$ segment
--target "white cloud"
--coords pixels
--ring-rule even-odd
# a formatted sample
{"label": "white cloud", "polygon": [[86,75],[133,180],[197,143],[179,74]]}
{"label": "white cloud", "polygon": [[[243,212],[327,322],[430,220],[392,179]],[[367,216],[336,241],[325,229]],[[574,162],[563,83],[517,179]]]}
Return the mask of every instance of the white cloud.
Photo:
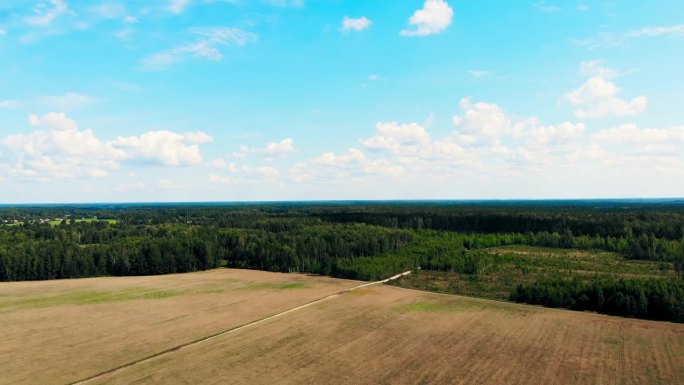
{"label": "white cloud", "polygon": [[425,128],[416,123],[404,124],[400,124],[396,122],[389,122],[385,123],[381,122],[376,124],[377,134],[360,142],[369,150],[379,150],[388,151],[396,153],[403,147],[410,146],[420,146],[430,142],[431,139]]}
{"label": "white cloud", "polygon": [[[533,124],[525,129],[521,134],[523,138],[527,139],[529,144],[534,147],[545,146],[552,144],[560,144],[578,140],[582,138],[586,130],[586,126],[582,123],[577,123],[566,122],[558,124],[547,126]],[[532,123],[538,123],[535,119]]]}
{"label": "white cloud", "polygon": [[293,138],[286,138],[278,142],[272,142],[268,143],[263,147],[250,147],[243,145],[240,146],[239,150],[232,153],[232,157],[237,160],[245,160],[250,153],[258,153],[273,156],[284,157],[295,150]]}
{"label": "white cloud", "polygon": [[21,107],[23,103],[17,100],[0,100],[0,108],[7,109],[15,109]]}
{"label": "white cloud", "polygon": [[469,73],[472,76],[476,78],[481,78],[493,75],[495,73],[494,72],[486,70],[470,70]]}
{"label": "white cloud", "polygon": [[150,131],[138,136],[120,137],[110,143],[112,146],[125,152],[128,156],[137,161],[145,163],[158,164],[166,166],[191,166],[200,164],[202,160],[199,144],[206,143],[212,140],[210,136],[202,132],[181,134],[165,130],[160,131]]}
{"label": "white cloud", "polygon": [[643,112],[646,108],[649,100],[644,96],[639,96],[629,100],[620,98],[621,89],[612,82],[608,80],[621,74],[616,71],[604,66],[602,61],[590,61],[581,63],[580,68],[580,73],[585,76],[589,76],[589,79],[580,87],[566,94],[564,98],[567,102],[576,107],[575,114],[577,117],[585,119],[594,118],[600,118],[612,116],[633,116]]}
{"label": "white cloud", "polygon": [[470,98],[463,98],[460,103],[460,107],[465,112],[460,116],[454,116],[453,119],[456,129],[456,140],[463,145],[472,145],[484,142],[498,142],[503,135],[512,134],[515,128],[511,120],[500,106],[494,104],[478,102],[473,104]]}
{"label": "white cloud", "polygon": [[22,178],[42,181],[60,178],[95,177],[103,177],[119,167],[122,162],[132,162],[154,164],[169,166],[189,166],[201,163],[200,144],[210,141],[211,137],[201,132],[182,134],[165,131],[153,131],[134,136],[107,141],[97,138],[91,129],[80,129],[77,123],[62,113],[53,113],[40,116],[33,114],[29,115],[29,123],[38,129],[28,134],[7,135],[0,143],[3,156],[9,163],[10,173]]}
{"label": "white cloud", "polygon": [[414,29],[404,29],[399,33],[403,36],[424,36],[441,33],[448,28],[451,23],[453,16],[453,10],[445,0],[425,0],[423,8],[416,11],[409,19],[409,23]]}
{"label": "white cloud", "polygon": [[181,186],[177,181],[169,179],[165,179],[163,178],[158,181],[158,187],[162,189],[172,189],[181,187]]}
{"label": "white cloud", "polygon": [[96,15],[104,19],[123,19],[126,15],[126,10],[123,4],[116,2],[104,2],[90,8],[89,10]]}
{"label": "white cloud", "polygon": [[279,142],[275,142],[269,143],[262,149],[258,150],[258,151],[269,155],[282,156],[286,155],[293,151],[294,151],[294,143],[292,138],[286,138]]}
{"label": "white cloud", "polygon": [[684,24],[678,24],[680,25],[665,26],[649,27],[631,31],[627,33],[628,36],[639,37],[650,37],[665,36],[680,37],[684,37]]}
{"label": "white cloud", "polygon": [[233,163],[227,164],[222,160],[213,162],[219,168],[227,170],[229,175],[221,175],[211,174],[209,178],[210,182],[216,184],[257,184],[267,182],[276,182],[280,180],[281,172],[277,168],[269,166],[255,166],[243,165],[239,166]]}
{"label": "white cloud", "polygon": [[367,79],[370,81],[376,81],[380,79],[380,76],[375,74],[372,74],[367,77]]}
{"label": "white cloud", "polygon": [[645,38],[668,37],[680,38],[684,37],[684,23],[679,25],[659,26],[648,27],[627,31],[617,32],[603,31],[592,37],[581,39],[570,39],[571,42],[580,47],[588,48],[592,50],[596,49],[618,47],[628,46],[629,41],[639,38]]}
{"label": "white cloud", "polygon": [[633,144],[646,145],[661,144],[680,145],[684,144],[684,126],[674,126],[666,129],[652,128],[641,128],[634,124],[626,124],[617,127],[601,130],[592,136],[592,140],[598,143],[613,144]]}
{"label": "white cloud", "polygon": [[582,12],[589,11],[590,9],[590,7],[586,5],[578,5],[576,8],[577,10]]}
{"label": "white cloud", "polygon": [[216,159],[215,159],[209,163],[210,166],[216,168],[226,168],[228,165],[225,161],[224,159],[218,158]]}
{"label": "white cloud", "polygon": [[147,188],[146,184],[145,183],[140,181],[132,184],[122,184],[116,187],[116,190],[120,192],[124,192],[142,190]]}
{"label": "white cloud", "polygon": [[358,182],[367,178],[388,177],[392,178],[399,177],[404,174],[404,169],[399,165],[393,164],[389,161],[385,159],[369,159],[362,151],[352,148],[345,153],[337,154],[330,152],[324,153],[306,162],[298,163],[292,166],[288,172],[291,179],[297,183],[308,182],[334,182],[340,180]]}
{"label": "white cloud", "polygon": [[6,30],[2,28],[0,28],[0,36],[3,36],[7,34]]}
{"label": "white cloud", "polygon": [[46,27],[53,23],[53,21],[68,11],[68,6],[66,2],[62,0],[48,0],[39,2],[33,9],[34,15],[25,18],[24,21],[31,26]]}
{"label": "white cloud", "polygon": [[78,130],[78,126],[74,120],[70,119],[63,113],[58,113],[52,112],[40,117],[32,113],[29,117],[29,121],[32,126],[45,126],[49,128],[61,131]]}
{"label": "white cloud", "polygon": [[190,34],[196,37],[194,41],[186,43],[169,50],[151,55],[142,60],[143,67],[149,70],[161,70],[166,68],[189,57],[202,58],[214,61],[219,61],[223,59],[223,54],[219,48],[233,46],[242,46],[257,40],[257,35],[237,28],[225,27],[208,27],[206,28],[194,28],[189,30]]}
{"label": "white cloud", "polygon": [[79,108],[99,101],[95,98],[88,95],[71,92],[61,95],[48,95],[39,98],[39,102],[49,105],[50,109],[69,110]]}
{"label": "white cloud", "polygon": [[89,176],[94,177],[107,176],[109,171],[118,167],[118,162],[126,157],[125,153],[115,148],[109,143],[104,142],[94,136],[93,130],[80,130],[75,121],[71,120],[62,113],[50,113],[40,117],[33,114],[28,117],[31,125],[44,129],[35,131],[30,134],[21,134],[9,135],[2,141],[2,145],[10,154],[12,158],[12,172],[24,178],[39,180],[46,180],[57,178]]}
{"label": "white cloud", "polygon": [[560,8],[556,6],[546,4],[545,1],[537,1],[539,2],[532,3],[532,6],[538,10],[545,13],[556,13],[561,12],[561,8]]}
{"label": "white cloud", "polygon": [[305,0],[262,0],[266,3],[274,6],[281,7],[300,7],[304,6],[305,2]]}
{"label": "white cloud", "polygon": [[187,7],[191,4],[191,0],[169,0],[167,8],[169,12],[176,14],[180,14],[184,12]]}
{"label": "white cloud", "polygon": [[371,20],[365,17],[356,18],[352,18],[345,16],[342,21],[342,32],[358,31],[362,31],[368,29],[373,23]]}

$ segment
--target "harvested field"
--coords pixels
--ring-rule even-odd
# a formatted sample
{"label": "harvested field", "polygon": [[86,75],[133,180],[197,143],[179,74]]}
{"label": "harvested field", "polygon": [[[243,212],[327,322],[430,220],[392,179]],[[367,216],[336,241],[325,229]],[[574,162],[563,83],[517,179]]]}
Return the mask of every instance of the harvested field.
{"label": "harvested field", "polygon": [[144,277],[115,277],[33,282],[0,283],[0,368],[0,384],[66,384],[85,378],[148,355],[280,312],[335,292],[358,285],[358,282],[297,274],[284,274],[245,270],[218,269],[212,271],[175,275]]}
{"label": "harvested field", "polygon": [[[147,361],[90,382],[94,384],[318,384],[327,383],[376,384],[464,383],[468,384],[681,384],[684,378],[684,325],[628,319],[417,291],[382,285],[355,290],[237,331]],[[357,286],[360,282],[299,275],[222,269],[214,271],[173,276],[113,278],[3,284],[0,299],[0,320],[4,326],[0,362],[4,370],[0,384],[66,384],[174,346],[286,310],[349,287]]]}
{"label": "harvested field", "polygon": [[251,328],[170,354],[102,379],[96,384],[194,384],[200,381],[205,384],[318,384],[327,383],[372,384],[429,384],[446,383],[469,384],[678,384],[684,379],[684,325],[625,319],[428,293],[386,286],[376,286],[348,293]]}

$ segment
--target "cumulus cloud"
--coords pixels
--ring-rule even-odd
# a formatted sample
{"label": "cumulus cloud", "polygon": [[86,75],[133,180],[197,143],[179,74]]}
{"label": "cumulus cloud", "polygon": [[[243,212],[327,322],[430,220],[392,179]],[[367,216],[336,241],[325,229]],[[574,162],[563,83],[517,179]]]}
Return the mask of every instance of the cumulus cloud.
{"label": "cumulus cloud", "polygon": [[601,62],[594,61],[581,63],[580,72],[586,76],[590,76],[588,80],[581,86],[565,95],[565,100],[577,108],[574,114],[579,118],[588,119],[615,116],[633,116],[643,112],[646,108],[649,100],[644,96],[640,96],[630,99],[624,99],[619,96],[621,89],[614,83],[608,80],[618,75],[617,71],[604,67]]}
{"label": "cumulus cloud", "polygon": [[255,150],[258,152],[261,152],[265,154],[277,156],[283,156],[288,154],[294,151],[294,142],[292,138],[287,138],[280,141],[281,142],[276,142],[268,143],[264,148]]}
{"label": "cumulus cloud", "polygon": [[39,128],[43,128],[28,134],[20,134],[10,135],[3,139],[2,145],[13,157],[12,172],[28,179],[45,180],[56,178],[89,176],[94,177],[107,176],[109,171],[118,167],[118,162],[126,157],[125,153],[111,145],[98,139],[90,129],[81,130],[75,122],[62,113],[50,113],[40,117],[33,114],[28,117],[31,125]]}
{"label": "cumulus cloud", "polygon": [[250,184],[257,184],[267,182],[278,182],[281,176],[281,172],[277,168],[269,166],[236,165],[235,163],[226,164],[223,160],[213,162],[216,167],[226,170],[228,174],[210,174],[209,179],[210,183],[225,185]]}
{"label": "cumulus cloud", "polygon": [[301,162],[294,165],[288,171],[290,178],[294,181],[299,183],[306,182],[333,182],[339,180],[351,180],[357,182],[369,177],[371,178],[384,177],[399,177],[404,173],[404,169],[400,165],[394,164],[385,159],[370,159],[360,150],[352,148],[346,152],[339,154],[332,152],[327,152],[305,162]]}
{"label": "cumulus cloud", "polygon": [[182,134],[165,131],[146,132],[139,136],[122,137],[107,141],[98,138],[91,129],[81,129],[78,124],[63,113],[54,112],[39,116],[32,113],[29,117],[29,123],[37,129],[29,134],[15,134],[6,136],[0,143],[4,159],[8,161],[11,173],[23,178],[42,181],[60,178],[105,177],[112,171],[120,167],[121,162],[132,162],[170,166],[189,166],[199,164],[202,160],[199,145],[211,141],[211,137],[201,132]]}
{"label": "cumulus cloud", "polygon": [[373,24],[371,20],[366,17],[352,18],[345,16],[342,21],[342,31],[345,32],[357,31],[357,32],[365,30],[369,28]]}
{"label": "cumulus cloud", "polygon": [[447,29],[451,23],[454,14],[453,10],[445,0],[425,0],[423,7],[415,12],[409,19],[409,23],[413,28],[404,29],[399,33],[403,36],[424,36],[441,33]]}
{"label": "cumulus cloud", "polygon": [[430,137],[425,128],[416,123],[404,124],[400,124],[396,122],[388,122],[386,123],[380,122],[376,124],[377,134],[360,142],[366,147],[371,150],[383,150],[397,153],[402,147],[411,146],[420,146],[430,142]]}
{"label": "cumulus cloud", "polygon": [[138,136],[120,137],[110,142],[112,146],[125,152],[129,158],[139,162],[157,164],[168,166],[191,166],[200,164],[202,160],[199,144],[210,142],[213,139],[208,135],[202,132],[182,134],[164,130],[160,131],[151,131]]}
{"label": "cumulus cloud", "polygon": [[609,144],[668,144],[679,145],[684,144],[684,126],[675,126],[663,129],[659,128],[641,128],[635,124],[626,124],[616,127],[602,130],[593,135],[592,138],[595,142]]}
{"label": "cumulus cloud", "polygon": [[174,64],[182,61],[189,57],[205,59],[215,61],[219,61],[223,59],[222,47],[241,46],[256,41],[257,35],[237,28],[227,27],[208,27],[206,28],[193,28],[189,30],[189,34],[195,38],[193,41],[183,44],[169,50],[150,55],[143,59],[141,63],[144,68],[150,70],[163,70]]}
{"label": "cumulus cloud", "polygon": [[262,147],[249,147],[241,144],[238,150],[232,153],[232,157],[236,160],[245,160],[250,153],[264,154],[270,156],[284,157],[295,150],[293,138],[286,138],[278,142],[271,142]]}

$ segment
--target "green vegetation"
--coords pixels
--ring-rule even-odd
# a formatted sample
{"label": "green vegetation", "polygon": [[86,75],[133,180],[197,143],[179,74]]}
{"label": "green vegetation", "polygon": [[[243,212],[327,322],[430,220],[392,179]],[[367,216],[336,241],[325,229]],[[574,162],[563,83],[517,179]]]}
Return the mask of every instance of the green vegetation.
{"label": "green vegetation", "polygon": [[173,297],[185,294],[184,292],[173,290],[160,290],[145,288],[132,288],[128,289],[115,291],[84,291],[48,296],[35,297],[27,299],[20,298],[0,301],[0,309],[6,308],[23,307],[33,307],[38,308],[63,305],[67,304],[82,305],[145,299],[160,299]]}
{"label": "green vegetation", "polygon": [[405,313],[410,312],[453,312],[471,310],[485,308],[482,304],[476,304],[475,303],[462,302],[446,302],[442,303],[422,302],[418,302],[401,305],[394,308],[397,311]]}
{"label": "green vegetation", "polygon": [[[415,273],[394,283],[406,287],[629,316],[677,321],[684,321],[684,205],[680,202],[578,202],[556,203],[542,202],[494,203],[404,203],[384,204],[354,203],[251,205],[158,205],[42,207],[0,208],[0,255],[0,281],[49,279],[109,275],[140,275],[178,273],[215,268],[220,266],[286,272],[301,272],[372,281],[411,269]],[[75,218],[49,223],[43,218]],[[301,286],[293,285],[268,289],[295,289]]]}

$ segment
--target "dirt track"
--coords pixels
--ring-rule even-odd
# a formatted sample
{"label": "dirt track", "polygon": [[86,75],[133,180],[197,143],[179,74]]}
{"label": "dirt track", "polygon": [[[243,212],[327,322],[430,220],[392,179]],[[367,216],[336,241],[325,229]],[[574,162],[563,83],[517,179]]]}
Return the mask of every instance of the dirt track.
{"label": "dirt track", "polygon": [[265,322],[305,308],[352,291],[391,281],[407,275],[412,271],[407,271],[383,280],[363,284],[337,292],[285,311],[257,320],[202,338],[198,340],[179,345],[151,355],[147,357],[128,363],[80,381],[73,383],[73,385],[81,385],[105,379],[129,368],[149,362],[178,351],[204,343],[209,341]]}

